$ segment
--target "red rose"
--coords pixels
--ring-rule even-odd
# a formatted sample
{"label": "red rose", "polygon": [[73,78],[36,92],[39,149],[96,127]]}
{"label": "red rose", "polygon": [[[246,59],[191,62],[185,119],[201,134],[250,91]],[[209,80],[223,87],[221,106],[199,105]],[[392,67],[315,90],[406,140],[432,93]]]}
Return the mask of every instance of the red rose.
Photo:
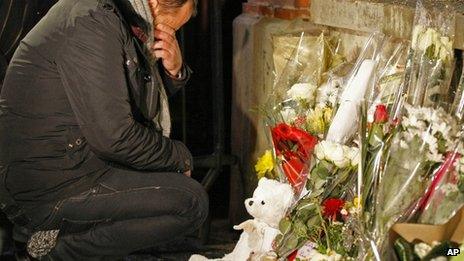
{"label": "red rose", "polygon": [[288,136],[290,140],[296,144],[297,144],[297,149],[300,154],[300,155],[304,160],[308,160],[312,153],[317,143],[317,138],[302,130],[294,127],[290,130],[289,136]]}
{"label": "red rose", "polygon": [[297,151],[304,160],[308,160],[314,149],[317,143],[317,138],[311,135],[305,131],[295,127],[288,125],[284,123],[280,123],[271,129],[272,139],[278,155],[284,154],[285,156],[285,152],[293,149],[293,145],[297,145]]}
{"label": "red rose", "polygon": [[341,210],[345,204],[345,201],[341,199],[331,198],[326,200],[322,203],[323,209],[323,215],[328,219],[330,219],[335,220],[338,214]]}
{"label": "red rose", "polygon": [[308,172],[307,167],[312,153],[317,143],[317,138],[311,135],[305,131],[296,127],[288,125],[284,123],[280,123],[271,129],[272,138],[277,156],[283,156],[283,160],[282,167],[288,181],[297,192],[298,193],[304,184],[306,180]]}
{"label": "red rose", "polygon": [[290,131],[290,126],[284,123],[282,123],[277,125],[271,129],[271,133],[273,142],[276,149],[277,155],[280,155],[282,151],[286,150],[286,146],[285,141],[289,140],[288,139],[288,134]]}
{"label": "red rose", "polygon": [[388,121],[389,117],[386,106],[382,104],[380,104],[376,106],[376,109],[374,115],[374,123],[385,123]]}

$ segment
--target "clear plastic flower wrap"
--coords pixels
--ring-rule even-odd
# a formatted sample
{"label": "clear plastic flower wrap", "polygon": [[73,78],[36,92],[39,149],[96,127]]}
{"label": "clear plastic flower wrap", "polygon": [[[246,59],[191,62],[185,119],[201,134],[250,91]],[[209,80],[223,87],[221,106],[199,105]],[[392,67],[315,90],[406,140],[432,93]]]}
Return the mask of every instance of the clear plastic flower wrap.
{"label": "clear plastic flower wrap", "polygon": [[329,39],[323,32],[319,36],[310,35],[306,32],[301,32],[298,44],[281,73],[276,79],[272,93],[264,110],[267,123],[270,129],[276,160],[276,169],[279,174],[281,181],[287,181],[292,185],[298,198],[303,190],[309,173],[312,154],[319,137],[324,135],[332,117],[332,105],[330,101],[335,100],[338,93],[338,85],[336,80],[335,71],[344,61],[337,51],[338,41],[334,38]]}
{"label": "clear plastic flower wrap", "polygon": [[376,73],[376,78],[370,93],[366,95],[366,99],[359,105],[359,123],[357,126],[360,151],[360,163],[358,173],[356,188],[356,195],[360,203],[357,211],[353,228],[360,239],[360,247],[357,258],[361,260],[373,258],[372,254],[372,249],[377,249],[373,236],[375,220],[376,203],[376,199],[378,195],[381,179],[385,166],[392,140],[396,133],[398,120],[403,105],[404,93],[404,87],[405,67],[407,58],[408,42],[400,41],[393,41],[393,39],[388,39],[389,47],[383,46],[380,52],[380,57],[387,57],[380,61]]}
{"label": "clear plastic flower wrap", "polygon": [[[325,140],[323,135],[314,150],[314,159],[310,173],[310,177],[306,186],[309,192],[304,198],[297,202],[296,206],[281,223],[281,235],[276,240],[276,251],[279,256],[284,257],[310,242],[315,246],[307,256],[313,257],[318,256],[334,256],[356,257],[358,249],[357,240],[354,228],[355,224],[354,219],[359,208],[360,200],[356,196],[354,190],[360,158],[358,146],[353,140],[353,135],[356,131],[356,123],[360,115],[356,111],[364,99],[369,99],[371,103],[394,100],[395,91],[402,82],[395,77],[402,78],[405,58],[405,43],[396,43],[381,33],[374,33],[368,39],[358,59],[343,85],[344,89],[342,97],[337,97],[332,104],[331,108],[338,109],[337,116],[329,124],[329,132]],[[343,134],[339,138],[329,139],[331,129],[336,134]],[[353,121],[355,129],[351,129]],[[350,101],[349,106],[343,106]],[[334,124],[339,127],[333,129]]]}
{"label": "clear plastic flower wrap", "polygon": [[431,1],[419,0],[417,3],[411,47],[410,76],[406,81],[410,95],[409,96],[409,103],[414,106],[420,105],[427,106],[438,103],[446,109],[452,102],[448,94],[451,79],[453,71],[454,51],[453,47],[455,28],[455,11],[453,5],[442,1]]}
{"label": "clear plastic flower wrap", "polygon": [[[454,100],[450,111],[454,114],[454,116],[458,118],[458,120],[462,122],[464,119],[464,70],[462,70],[459,83],[455,91],[454,96]],[[464,54],[461,54],[461,59],[463,67],[464,67]]]}
{"label": "clear plastic flower wrap", "polygon": [[[339,41],[335,38],[328,39],[323,33],[317,38],[318,48],[311,48],[312,55],[318,54],[318,59],[313,58],[311,62],[304,64],[300,61],[304,60],[307,50],[300,45],[305,38],[303,33],[299,44],[275,84],[275,88],[268,104],[272,107],[267,110],[268,121],[271,131],[275,153],[277,157],[277,167],[287,180],[295,189],[298,201],[281,223],[280,230],[283,234],[275,239],[275,249],[279,257],[286,257],[308,241],[307,235],[316,235],[315,231],[309,233],[308,229],[312,222],[322,217],[324,212],[320,198],[309,196],[302,198],[307,193],[301,193],[304,189],[307,177],[314,165],[314,160],[318,155],[325,159],[331,170],[342,172],[347,172],[355,170],[352,164],[357,164],[356,157],[349,147],[336,144],[333,146],[339,146],[335,154],[323,148],[334,148],[324,142],[317,144],[319,140],[324,138],[330,125],[337,102],[343,76],[349,71],[343,57],[338,53]],[[346,180],[349,175],[344,175]]]}
{"label": "clear plastic flower wrap", "polygon": [[375,198],[375,209],[370,214],[374,213],[374,223],[372,233],[377,242],[380,254],[385,251],[389,230],[393,224],[410,216],[416,209],[418,200],[423,196],[436,167],[440,165],[446,153],[452,145],[457,135],[456,121],[440,107],[436,109],[429,107],[416,107],[406,104],[404,114],[398,127],[396,135],[392,139],[384,171],[380,178],[378,192]]}
{"label": "clear plastic flower wrap", "polygon": [[406,46],[404,42],[396,42],[383,34],[377,32],[372,34],[367,41],[353,69],[346,80],[341,94],[338,101],[339,105],[332,124],[328,130],[327,139],[339,143],[344,144],[353,138],[358,129],[358,124],[360,117],[359,107],[362,101],[367,101],[370,113],[368,118],[372,118],[375,110],[375,105],[384,102],[392,103],[394,100],[394,95],[403,78]]}
{"label": "clear plastic flower wrap", "polygon": [[463,134],[464,104],[464,94],[462,91],[464,87],[464,71],[462,71],[461,79],[456,93],[451,111],[451,115],[455,117],[461,128],[457,138],[454,142],[455,148],[447,152],[442,163],[435,173],[430,183],[426,192],[422,197],[418,204],[419,216],[418,222],[427,224],[440,225],[449,221],[464,205],[464,138]]}
{"label": "clear plastic flower wrap", "polygon": [[[425,8],[423,2],[418,2],[412,44],[409,54],[404,81],[398,88],[392,104],[375,103],[365,107],[363,113],[368,115],[361,126],[361,151],[362,157],[359,174],[358,192],[362,200],[361,224],[358,231],[364,242],[358,259],[365,260],[385,258],[387,253],[389,230],[395,222],[408,220],[418,209],[420,200],[425,194],[428,185],[456,139],[457,131],[455,118],[448,113],[448,102],[452,96],[448,94],[449,81],[452,70],[452,44],[440,45],[453,38],[438,35],[438,42],[430,41],[432,34],[437,34],[438,29],[433,27],[433,23],[428,21],[431,14],[445,20],[444,14],[438,14],[435,6],[432,11]],[[450,33],[451,23],[444,23],[447,35]]]}
{"label": "clear plastic flower wrap", "polygon": [[463,146],[462,139],[461,141],[456,149],[447,153],[444,161],[437,170],[427,191],[419,203],[420,216],[418,222],[427,224],[440,225],[449,221],[464,205],[464,169]]}
{"label": "clear plastic flower wrap", "polygon": [[307,187],[310,192],[301,199],[281,223],[280,230],[282,234],[276,240],[276,252],[281,257],[285,257],[309,242],[315,243],[318,252],[327,256],[332,252],[350,257],[357,248],[351,243],[345,244],[344,238],[352,235],[347,223],[353,204],[350,200],[354,198],[350,188],[354,180],[359,160],[359,151],[357,147],[351,147],[324,140],[315,145],[315,163],[310,173],[311,177],[308,181]]}

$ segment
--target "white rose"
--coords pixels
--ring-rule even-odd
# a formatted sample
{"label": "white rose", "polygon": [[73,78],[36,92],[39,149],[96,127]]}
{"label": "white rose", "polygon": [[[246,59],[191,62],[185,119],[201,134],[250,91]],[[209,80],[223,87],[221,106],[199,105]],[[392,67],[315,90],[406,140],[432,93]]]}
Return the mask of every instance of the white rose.
{"label": "white rose", "polygon": [[350,164],[350,160],[348,158],[344,157],[340,159],[338,159],[333,161],[336,166],[341,169],[344,168],[348,167]]}
{"label": "white rose", "polygon": [[432,43],[433,45],[433,32],[430,27],[424,32],[420,33],[417,45],[420,50],[425,51]]}
{"label": "white rose", "polygon": [[351,166],[357,166],[360,162],[361,154],[360,156],[360,151],[359,149],[354,147],[355,148],[348,148],[347,152],[347,156],[351,162]]}
{"label": "white rose", "polygon": [[287,96],[292,99],[296,100],[299,99],[303,99],[309,101],[315,100],[314,99],[314,93],[317,87],[309,83],[297,83],[292,86],[287,92]]}
{"label": "white rose", "polygon": [[453,43],[454,42],[450,41],[449,37],[440,37],[441,45],[439,56],[438,56],[441,60],[446,61],[449,59],[452,54],[453,53],[450,53],[453,48]]}
{"label": "white rose", "polygon": [[328,158],[339,168],[345,168],[350,162],[350,161],[346,156],[345,158],[343,147],[337,144],[333,143],[330,147],[330,151],[326,151],[327,155],[328,153]]}
{"label": "white rose", "polygon": [[[423,33],[421,38],[419,41],[418,46],[420,50],[425,51],[426,51],[429,46],[434,45],[435,45],[435,51],[440,48],[441,43],[440,41],[440,37],[438,33],[435,29],[431,28],[428,28],[425,33]],[[435,52],[435,57],[437,57],[436,53]]]}
{"label": "white rose", "polygon": [[325,146],[326,141],[322,141],[320,142],[316,145],[315,150],[316,157],[320,160],[324,160],[326,156],[325,151],[324,144]]}

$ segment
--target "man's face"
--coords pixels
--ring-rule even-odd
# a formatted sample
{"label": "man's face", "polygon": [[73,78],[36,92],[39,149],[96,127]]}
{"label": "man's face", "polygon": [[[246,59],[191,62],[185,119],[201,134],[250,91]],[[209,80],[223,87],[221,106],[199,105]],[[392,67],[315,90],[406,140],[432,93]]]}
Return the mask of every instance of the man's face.
{"label": "man's face", "polygon": [[154,20],[155,25],[159,24],[163,24],[168,26],[177,31],[181,27],[191,18],[193,11],[193,1],[191,0],[187,1],[184,5],[178,8],[174,9],[164,9],[159,5],[158,0],[149,0],[151,6],[154,11],[155,15],[155,22]]}

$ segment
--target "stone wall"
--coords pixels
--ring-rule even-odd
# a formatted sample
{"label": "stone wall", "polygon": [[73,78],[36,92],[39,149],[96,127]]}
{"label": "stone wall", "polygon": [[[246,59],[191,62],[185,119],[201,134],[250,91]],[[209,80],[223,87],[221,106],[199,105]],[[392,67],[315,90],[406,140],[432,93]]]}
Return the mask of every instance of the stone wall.
{"label": "stone wall", "polygon": [[243,4],[243,13],[245,14],[263,16],[289,20],[297,18],[309,18],[310,14],[309,8],[310,6],[310,0],[249,0],[248,2]]}

